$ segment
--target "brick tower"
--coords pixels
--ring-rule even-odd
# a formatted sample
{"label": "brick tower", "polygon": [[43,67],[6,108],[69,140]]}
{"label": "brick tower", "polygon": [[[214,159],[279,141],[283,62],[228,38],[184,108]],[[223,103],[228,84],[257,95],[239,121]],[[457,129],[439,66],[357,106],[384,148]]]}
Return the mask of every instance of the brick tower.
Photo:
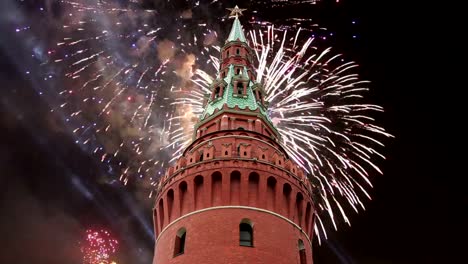
{"label": "brick tower", "polygon": [[154,264],[182,263],[187,264],[241,263],[312,264],[313,209],[309,183],[302,169],[289,159],[281,144],[280,136],[267,114],[267,104],[264,100],[264,91],[261,84],[257,82],[253,67],[254,55],[246,40],[238,15],[242,10],[237,7],[230,10],[234,21],[230,34],[221,52],[221,61],[218,76],[211,86],[212,92],[205,105],[204,111],[196,125],[194,139],[174,165],[168,169],[159,185],[154,210],[154,223],[156,236]]}

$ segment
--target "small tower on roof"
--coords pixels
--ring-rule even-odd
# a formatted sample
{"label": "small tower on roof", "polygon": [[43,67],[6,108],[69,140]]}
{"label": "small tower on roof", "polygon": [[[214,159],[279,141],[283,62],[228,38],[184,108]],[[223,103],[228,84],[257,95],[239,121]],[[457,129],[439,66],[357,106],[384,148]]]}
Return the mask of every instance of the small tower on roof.
{"label": "small tower on roof", "polygon": [[[231,125],[227,124],[226,113],[256,115],[259,120],[267,127],[266,132],[276,140],[279,139],[279,134],[269,118],[267,114],[267,103],[264,99],[265,93],[261,84],[256,82],[256,75],[254,67],[254,55],[253,51],[248,44],[241,24],[238,17],[245,9],[241,9],[237,7],[230,9],[231,13],[230,17],[235,18],[229,35],[224,45],[221,50],[221,60],[219,72],[216,79],[211,85],[211,94],[205,106],[205,110],[200,117],[195,129],[196,133],[193,137],[197,138],[205,132],[203,126],[209,120],[216,119],[221,116],[226,116],[220,120],[220,129],[232,129]],[[247,130],[252,130],[254,126],[240,123],[237,125]]]}

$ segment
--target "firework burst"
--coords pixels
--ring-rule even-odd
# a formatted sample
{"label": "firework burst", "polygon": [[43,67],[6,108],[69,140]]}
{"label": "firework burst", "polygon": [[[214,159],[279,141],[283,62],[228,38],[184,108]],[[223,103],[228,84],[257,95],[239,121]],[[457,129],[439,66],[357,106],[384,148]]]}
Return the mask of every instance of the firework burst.
{"label": "firework burst", "polygon": [[[174,138],[174,132],[185,136],[187,128],[196,117],[190,108],[196,104],[181,106],[174,102],[179,100],[180,87],[188,94],[197,92],[184,90],[190,86],[195,67],[208,72],[213,71],[212,64],[219,49],[218,32],[226,17],[201,17],[196,15],[208,8],[225,11],[218,1],[206,3],[188,1],[181,7],[171,1],[153,7],[145,1],[70,1],[64,0],[59,3],[64,16],[57,31],[59,37],[46,49],[47,59],[43,64],[44,74],[58,77],[59,84],[49,91],[41,91],[41,93],[59,95],[53,110],[63,115],[81,148],[92,154],[106,166],[109,174],[117,176],[125,185],[132,179],[139,179],[140,187],[150,189],[162,174],[167,163],[175,157],[183,144]],[[309,31],[320,29],[308,19],[293,19],[291,23],[282,27],[286,29],[306,24]],[[273,23],[252,16],[250,23],[257,27],[264,28]],[[259,9],[269,5],[271,1],[260,1],[256,4]],[[179,111],[187,112],[184,117],[180,117]],[[175,16],[160,16],[169,12]],[[285,2],[277,8],[293,3]]]}
{"label": "firework burst", "polygon": [[108,231],[104,230],[99,230],[99,231],[88,229],[86,232],[86,236],[84,241],[81,246],[81,251],[83,255],[83,264],[109,264],[116,263],[110,260],[111,256],[117,251],[118,247],[118,241],[112,237]]}

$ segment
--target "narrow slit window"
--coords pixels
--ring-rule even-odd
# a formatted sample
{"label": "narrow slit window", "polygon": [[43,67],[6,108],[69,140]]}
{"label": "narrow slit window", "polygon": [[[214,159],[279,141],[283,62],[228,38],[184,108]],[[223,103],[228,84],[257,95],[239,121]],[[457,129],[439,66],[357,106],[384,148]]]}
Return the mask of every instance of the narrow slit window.
{"label": "narrow slit window", "polygon": [[244,88],[242,83],[238,83],[237,86],[237,92],[240,96],[241,95],[243,94],[243,90]]}
{"label": "narrow slit window", "polygon": [[185,228],[181,228],[177,233],[175,240],[174,251],[174,257],[184,254],[185,248],[186,235],[186,231]]}
{"label": "narrow slit window", "polygon": [[305,248],[303,241],[300,238],[298,241],[299,252],[300,264],[307,264],[307,262]]}
{"label": "narrow slit window", "polygon": [[220,87],[219,86],[215,88],[214,99],[215,97],[215,99],[220,97]]}

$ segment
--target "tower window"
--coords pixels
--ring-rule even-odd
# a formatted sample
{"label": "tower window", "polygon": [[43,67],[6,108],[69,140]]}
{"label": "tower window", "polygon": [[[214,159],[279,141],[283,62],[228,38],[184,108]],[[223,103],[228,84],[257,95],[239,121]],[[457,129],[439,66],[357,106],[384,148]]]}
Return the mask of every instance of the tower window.
{"label": "tower window", "polygon": [[174,251],[174,257],[184,254],[186,237],[186,232],[185,228],[181,228],[177,233],[175,240]]}
{"label": "tower window", "polygon": [[206,156],[207,156],[208,159],[210,156],[210,154],[208,152]]}
{"label": "tower window", "polygon": [[225,151],[225,155],[228,155],[228,151]]}
{"label": "tower window", "polygon": [[299,256],[300,260],[300,264],[306,264],[306,254],[304,244],[302,240],[300,239],[298,240]]}
{"label": "tower window", "polygon": [[229,50],[227,50],[226,55],[226,57],[229,57]]}
{"label": "tower window", "polygon": [[262,159],[265,159],[265,155],[263,153],[262,155]]}
{"label": "tower window", "polygon": [[240,224],[239,227],[239,232],[240,240],[239,244],[240,246],[244,246],[253,247],[253,229],[249,219],[243,219]]}
{"label": "tower window", "polygon": [[220,87],[219,86],[215,88],[214,99],[215,97],[215,99],[220,97]]}
{"label": "tower window", "polygon": [[236,50],[236,54],[239,55],[240,53],[240,49],[238,47]]}
{"label": "tower window", "polygon": [[203,152],[201,152],[200,155],[199,160],[200,162],[203,161]]}
{"label": "tower window", "polygon": [[240,68],[237,68],[236,70],[236,74],[239,75],[241,71]]}
{"label": "tower window", "polygon": [[238,95],[242,95],[243,94],[243,90],[244,88],[242,83],[238,83],[237,86],[237,93]]}
{"label": "tower window", "polygon": [[244,156],[247,156],[247,152],[245,150],[244,152]]}

